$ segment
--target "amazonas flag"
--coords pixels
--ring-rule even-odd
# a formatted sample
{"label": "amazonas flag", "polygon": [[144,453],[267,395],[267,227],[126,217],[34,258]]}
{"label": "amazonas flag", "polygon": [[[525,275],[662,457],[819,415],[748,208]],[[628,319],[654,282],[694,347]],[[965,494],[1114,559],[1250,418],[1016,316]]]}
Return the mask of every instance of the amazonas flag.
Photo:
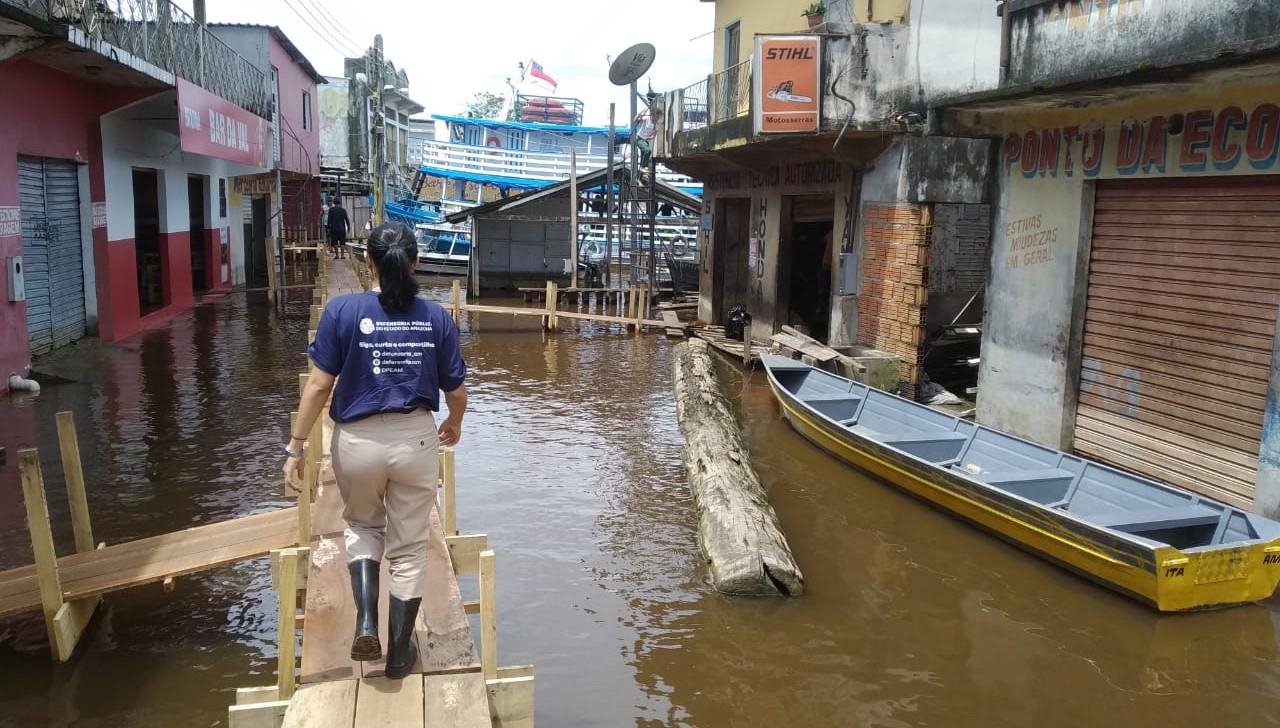
{"label": "amazonas flag", "polygon": [[554,92],[558,85],[556,81],[548,74],[546,73],[541,65],[531,59],[530,66],[530,75],[537,79],[541,80],[548,84]]}

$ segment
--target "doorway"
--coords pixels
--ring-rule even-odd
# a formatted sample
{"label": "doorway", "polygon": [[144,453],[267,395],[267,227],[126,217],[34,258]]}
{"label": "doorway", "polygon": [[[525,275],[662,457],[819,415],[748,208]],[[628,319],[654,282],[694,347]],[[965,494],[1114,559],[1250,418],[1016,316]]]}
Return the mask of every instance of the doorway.
{"label": "doorway", "polygon": [[264,287],[268,286],[267,251],[266,241],[267,231],[268,209],[266,195],[245,196],[247,201],[244,220],[245,267],[246,283],[251,288]]}
{"label": "doorway", "polygon": [[153,169],[133,169],[132,174],[136,261],[140,311],[144,315],[163,307],[166,291],[164,280],[164,268],[161,253],[159,195],[159,173]]}
{"label": "doorway", "polygon": [[723,198],[715,200],[715,208],[712,252],[714,259],[711,266],[712,274],[712,314],[713,322],[722,324],[730,309],[738,305],[750,305],[750,285],[753,274],[749,266],[751,198]]}
{"label": "doorway", "polygon": [[206,243],[208,220],[207,198],[208,182],[207,177],[196,175],[188,175],[188,188],[190,248],[193,290],[197,292],[207,291],[212,277],[210,270],[217,262],[207,260]]}
{"label": "doorway", "polygon": [[797,196],[784,199],[784,220],[790,219],[789,240],[781,247],[779,305],[782,321],[825,343],[829,338],[834,205],[834,196]]}

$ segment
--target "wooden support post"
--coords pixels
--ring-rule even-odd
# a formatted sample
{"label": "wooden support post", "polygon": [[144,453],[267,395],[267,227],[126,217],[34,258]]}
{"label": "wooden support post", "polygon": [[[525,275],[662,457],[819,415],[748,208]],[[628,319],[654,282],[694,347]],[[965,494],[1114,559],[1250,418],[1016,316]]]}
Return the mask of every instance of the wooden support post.
{"label": "wooden support post", "polygon": [[497,677],[497,653],[496,594],[495,555],[492,550],[485,550],[479,554],[479,579],[481,608],[480,617],[480,632],[482,672],[486,680]]}
{"label": "wooden support post", "polygon": [[558,329],[558,318],[556,314],[558,307],[559,292],[558,283],[553,281],[548,283],[549,291],[550,329],[554,331]]}
{"label": "wooden support post", "polygon": [[440,459],[441,469],[441,478],[443,483],[444,499],[443,525],[446,537],[456,536],[458,532],[457,527],[456,491],[455,474],[455,452],[453,447],[444,447],[441,452]]}
{"label": "wooden support post", "polygon": [[60,449],[77,552],[82,553],[91,551],[95,549],[87,500],[83,471],[73,413],[66,411],[57,413],[56,418]]}
{"label": "wooden support post", "polygon": [[452,301],[451,310],[455,326],[460,325],[461,299],[461,288],[460,281],[456,279],[452,281]]}
{"label": "wooden support post", "polygon": [[277,284],[275,260],[276,246],[276,239],[270,235],[265,238],[265,251],[268,279],[268,294],[269,300],[274,304],[277,300]]}
{"label": "wooden support post", "polygon": [[545,291],[545,307],[547,312],[544,318],[544,324],[543,328],[546,330],[554,330],[554,320],[555,300],[553,292],[554,283],[551,281],[547,281]]}
{"label": "wooden support post", "polygon": [[278,694],[281,699],[288,700],[294,694],[296,681],[296,630],[298,555],[299,549],[282,549],[280,553],[280,570],[278,660]]}
{"label": "wooden support post", "polygon": [[60,662],[69,660],[83,631],[99,602],[98,597],[69,603],[64,602],[38,451],[31,448],[19,450],[19,465],[28,525],[36,568],[37,580],[51,651]]}

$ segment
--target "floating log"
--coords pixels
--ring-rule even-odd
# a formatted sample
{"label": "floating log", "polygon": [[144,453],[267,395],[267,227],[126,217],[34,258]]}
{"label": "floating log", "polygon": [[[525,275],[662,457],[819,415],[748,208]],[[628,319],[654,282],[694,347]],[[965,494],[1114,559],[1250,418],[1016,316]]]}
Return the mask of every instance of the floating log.
{"label": "floating log", "polygon": [[693,338],[675,348],[674,377],[678,419],[686,441],[682,454],[699,514],[699,546],[710,563],[715,588],[724,594],[800,596],[804,589],[803,578],[758,477],[750,463],[749,452],[740,435],[740,427],[716,376],[708,342]]}

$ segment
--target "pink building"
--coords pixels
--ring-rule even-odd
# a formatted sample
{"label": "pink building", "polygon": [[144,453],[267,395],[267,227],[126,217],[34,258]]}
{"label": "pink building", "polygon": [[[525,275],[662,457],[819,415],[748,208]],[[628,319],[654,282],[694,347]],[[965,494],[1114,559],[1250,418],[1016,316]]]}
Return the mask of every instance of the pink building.
{"label": "pink building", "polygon": [[319,115],[316,86],[326,81],[278,27],[246,24],[211,24],[210,31],[261,71],[276,112],[271,121],[271,165],[266,172],[235,177],[231,191],[230,277],[234,284],[265,285],[267,273],[267,239],[275,241],[278,250],[280,243],[320,238]]}

